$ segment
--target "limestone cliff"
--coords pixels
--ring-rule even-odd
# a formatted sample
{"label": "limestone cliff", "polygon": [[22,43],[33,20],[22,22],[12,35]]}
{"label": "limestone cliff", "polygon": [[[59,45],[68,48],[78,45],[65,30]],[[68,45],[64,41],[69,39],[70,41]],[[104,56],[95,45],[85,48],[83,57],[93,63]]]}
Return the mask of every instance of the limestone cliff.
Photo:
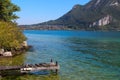
{"label": "limestone cliff", "polygon": [[112,20],[112,16],[108,15],[96,21],[91,24],[90,23],[90,27],[94,26],[92,27],[97,26],[104,26],[110,24]]}

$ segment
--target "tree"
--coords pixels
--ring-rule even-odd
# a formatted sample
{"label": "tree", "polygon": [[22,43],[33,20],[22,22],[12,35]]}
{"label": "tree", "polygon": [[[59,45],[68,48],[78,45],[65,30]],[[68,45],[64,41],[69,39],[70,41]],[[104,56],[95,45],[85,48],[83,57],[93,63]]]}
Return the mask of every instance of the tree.
{"label": "tree", "polygon": [[8,22],[16,19],[20,17],[16,16],[16,14],[14,14],[14,12],[19,11],[20,11],[20,8],[16,5],[12,3],[11,4],[11,0],[0,0],[0,19],[1,21],[5,21]]}
{"label": "tree", "polygon": [[3,49],[11,51],[14,49],[14,50],[18,50],[22,48],[23,48],[23,41],[27,40],[26,39],[26,38],[22,32],[17,26],[18,25],[14,23],[13,20],[18,18],[18,16],[17,16],[13,13],[20,10],[20,9],[16,4],[15,6],[12,2],[11,4],[11,0],[0,0],[0,49]]}

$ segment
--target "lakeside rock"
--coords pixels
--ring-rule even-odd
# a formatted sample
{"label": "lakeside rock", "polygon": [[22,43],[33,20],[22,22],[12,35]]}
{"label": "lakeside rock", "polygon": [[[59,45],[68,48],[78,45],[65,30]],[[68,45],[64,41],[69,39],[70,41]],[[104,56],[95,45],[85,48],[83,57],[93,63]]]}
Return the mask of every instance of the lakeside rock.
{"label": "lakeside rock", "polygon": [[5,57],[11,57],[17,55],[19,52],[19,54],[29,49],[30,47],[29,45],[28,47],[27,41],[23,41],[22,45],[21,43],[21,48],[17,50],[5,51],[4,49],[0,49],[0,56]]}
{"label": "lakeside rock", "polygon": [[0,55],[3,55],[4,51],[4,49],[0,49]]}
{"label": "lakeside rock", "polygon": [[22,46],[27,47],[28,46],[27,41],[23,41]]}
{"label": "lakeside rock", "polygon": [[5,52],[4,51],[3,56],[12,57],[13,56],[11,51],[7,51],[9,52]]}
{"label": "lakeside rock", "polygon": [[11,51],[6,51],[5,53],[4,49],[1,49],[0,52],[0,56],[9,56],[9,57],[13,56]]}

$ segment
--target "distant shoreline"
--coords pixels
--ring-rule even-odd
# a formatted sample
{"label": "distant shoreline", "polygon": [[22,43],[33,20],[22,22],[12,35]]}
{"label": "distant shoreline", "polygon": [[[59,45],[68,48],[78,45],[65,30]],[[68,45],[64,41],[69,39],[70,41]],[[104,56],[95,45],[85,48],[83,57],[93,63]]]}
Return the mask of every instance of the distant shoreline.
{"label": "distant shoreline", "polygon": [[67,27],[68,26],[55,25],[42,25],[38,26],[26,25],[19,25],[19,28],[22,30],[73,30],[86,31],[116,31],[120,32],[120,29],[112,28],[114,29],[106,29],[94,28],[95,27],[91,28],[73,28],[75,29],[71,28]]}
{"label": "distant shoreline", "polygon": [[109,32],[109,31],[116,32],[120,32],[120,30],[89,30],[77,29],[21,29],[24,30],[33,30],[46,31],[59,31],[63,30],[64,31],[96,31]]}

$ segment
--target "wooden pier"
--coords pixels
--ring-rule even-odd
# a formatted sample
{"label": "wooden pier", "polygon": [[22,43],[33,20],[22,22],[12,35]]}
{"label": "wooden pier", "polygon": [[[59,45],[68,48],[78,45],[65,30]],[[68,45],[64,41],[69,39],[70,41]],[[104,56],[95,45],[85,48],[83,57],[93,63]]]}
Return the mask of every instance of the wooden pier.
{"label": "wooden pier", "polygon": [[58,72],[59,68],[60,70],[60,65],[59,67],[58,62],[53,62],[52,59],[50,63],[42,63],[36,64],[32,65],[34,64],[29,64],[18,66],[0,66],[0,71],[11,70],[20,70],[21,73],[29,73],[35,71],[48,70],[54,70],[57,74]]}

